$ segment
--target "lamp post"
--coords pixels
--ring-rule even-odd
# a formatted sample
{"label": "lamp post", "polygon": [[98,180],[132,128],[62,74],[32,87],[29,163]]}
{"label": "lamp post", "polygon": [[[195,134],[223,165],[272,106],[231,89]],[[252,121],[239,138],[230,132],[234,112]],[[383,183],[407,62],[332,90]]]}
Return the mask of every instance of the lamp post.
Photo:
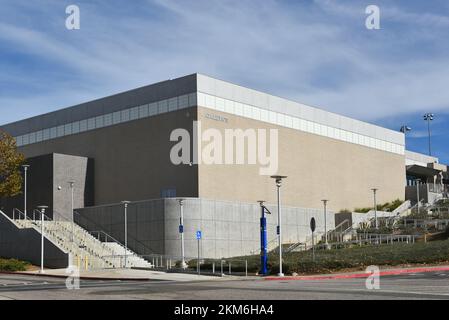
{"label": "lamp post", "polygon": [[404,135],[405,137],[406,135],[406,134],[412,130],[412,128],[406,125],[403,125],[400,130],[400,133],[401,131]]}
{"label": "lamp post", "polygon": [[433,155],[432,154],[431,149],[431,135],[430,122],[434,120],[434,114],[432,113],[426,113],[423,117],[424,120],[427,121],[428,129],[428,138],[429,156]]}
{"label": "lamp post", "polygon": [[44,218],[45,210],[49,207],[47,206],[42,205],[37,207],[40,210],[41,214],[41,268],[40,273],[44,273]]}
{"label": "lamp post", "polygon": [[421,179],[418,178],[414,181],[416,181],[417,193],[417,211],[419,215],[420,209],[420,189],[419,191]]}
{"label": "lamp post", "polygon": [[277,233],[278,237],[279,253],[279,271],[278,275],[279,277],[283,277],[284,275],[282,271],[282,237],[281,224],[282,226],[281,213],[280,193],[280,189],[282,185],[282,180],[286,178],[287,178],[287,176],[275,175],[276,176],[271,176],[271,178],[275,179],[277,190],[277,198],[278,216],[278,220]]}
{"label": "lamp post", "polygon": [[324,225],[325,241],[325,245],[327,249],[328,247],[328,242],[327,225],[327,204],[329,200],[325,199],[323,199],[322,202],[323,202],[324,210]]}
{"label": "lamp post", "polygon": [[30,166],[31,165],[22,165],[22,166],[24,170],[24,214],[26,220],[27,214],[27,172]]}
{"label": "lamp post", "polygon": [[128,246],[127,223],[127,210],[128,206],[130,203],[130,201],[123,201],[120,203],[124,204],[124,230],[125,246],[124,265],[125,269],[127,266],[127,256]]}
{"label": "lamp post", "polygon": [[180,220],[179,231],[181,239],[181,265],[182,269],[186,269],[187,266],[185,262],[185,253],[184,234],[184,214],[183,209],[184,199],[179,199],[180,211]]}
{"label": "lamp post", "polygon": [[74,186],[75,182],[72,180],[68,182],[71,190],[71,216],[72,220],[71,229],[71,239],[72,245],[73,247],[74,237]]}
{"label": "lamp post", "polygon": [[376,188],[372,188],[371,190],[373,191],[374,199],[374,205],[375,221],[375,226],[376,230],[378,229],[378,225],[377,212],[377,201],[376,197],[378,189]]}
{"label": "lamp post", "polygon": [[412,130],[412,128],[406,125],[405,125],[401,126],[401,127],[400,131],[405,134],[410,131]]}

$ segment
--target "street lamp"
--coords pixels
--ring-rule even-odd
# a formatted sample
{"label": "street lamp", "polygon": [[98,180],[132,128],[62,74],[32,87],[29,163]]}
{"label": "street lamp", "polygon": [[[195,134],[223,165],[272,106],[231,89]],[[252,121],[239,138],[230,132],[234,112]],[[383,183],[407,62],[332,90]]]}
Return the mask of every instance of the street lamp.
{"label": "street lamp", "polygon": [[432,155],[431,150],[431,137],[430,122],[434,120],[434,114],[432,113],[426,113],[423,117],[424,120],[427,121],[428,129],[428,138],[429,152],[429,156],[431,156]]}
{"label": "street lamp", "polygon": [[44,218],[45,210],[49,207],[47,206],[44,205],[36,207],[40,210],[41,214],[41,268],[40,273],[44,273]]}
{"label": "street lamp", "polygon": [[125,250],[124,263],[125,269],[127,266],[127,258],[128,246],[127,223],[127,210],[128,206],[130,203],[130,201],[123,201],[120,203],[124,204],[124,219],[125,245]]}
{"label": "street lamp", "polygon": [[403,125],[400,129],[400,133],[401,131],[404,135],[405,138],[406,134],[412,130],[412,128],[406,125]]}
{"label": "street lamp", "polygon": [[419,215],[420,209],[420,189],[419,191],[421,179],[417,178],[416,180],[415,178],[417,190],[417,211]]}
{"label": "street lamp", "polygon": [[405,134],[410,131],[412,130],[412,128],[408,126],[404,125],[403,125],[400,130],[401,132]]}
{"label": "street lamp", "polygon": [[277,190],[277,198],[278,216],[278,220],[277,233],[278,237],[279,253],[279,271],[278,276],[283,277],[284,275],[282,271],[282,243],[281,222],[281,213],[280,194],[280,190],[282,183],[282,179],[288,178],[286,177],[288,176],[275,175],[270,177],[274,179],[275,179]]}
{"label": "street lamp", "polygon": [[71,239],[72,245],[73,247],[74,237],[74,186],[75,182],[72,180],[68,182],[71,190],[71,216],[72,220],[71,233]]}
{"label": "street lamp", "polygon": [[324,206],[324,224],[325,242],[326,248],[328,248],[328,242],[327,225],[327,204],[329,200],[325,199],[324,199],[320,201],[322,201]]}
{"label": "street lamp", "polygon": [[24,170],[24,213],[25,219],[26,221],[27,213],[27,172],[30,166],[31,165],[22,165],[22,166]]}
{"label": "street lamp", "polygon": [[377,201],[376,197],[378,189],[376,188],[372,188],[371,190],[373,191],[374,199],[374,205],[375,221],[375,228],[378,229],[378,225],[377,212]]}
{"label": "street lamp", "polygon": [[184,199],[179,199],[180,211],[180,221],[179,230],[181,238],[181,265],[182,269],[186,269],[187,266],[185,262],[185,254],[184,235],[184,222],[183,205]]}

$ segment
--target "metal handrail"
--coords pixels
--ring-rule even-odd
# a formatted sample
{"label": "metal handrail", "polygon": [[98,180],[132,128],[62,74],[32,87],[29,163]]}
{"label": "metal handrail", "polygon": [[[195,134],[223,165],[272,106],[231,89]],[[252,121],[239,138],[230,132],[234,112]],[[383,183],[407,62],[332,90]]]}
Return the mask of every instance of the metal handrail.
{"label": "metal handrail", "polygon": [[15,218],[16,213],[18,213],[18,220],[20,220],[21,216],[23,216],[25,221],[26,219],[27,221],[27,217],[24,212],[23,212],[17,208],[13,208],[13,220],[17,220]]}
{"label": "metal handrail", "polygon": [[[79,212],[75,211],[74,210],[74,214],[76,214],[80,219],[84,219],[89,223],[93,225],[96,229],[101,231],[106,234],[107,234],[107,233],[101,230],[103,228],[100,225],[88,218],[80,214]],[[154,250],[143,243],[132,236],[128,234],[128,240],[134,241],[136,243],[145,249],[149,252],[156,255],[155,250]],[[120,241],[116,240],[115,241],[123,247],[126,247]],[[113,240],[114,238],[108,234],[109,237],[111,237]],[[128,246],[128,250],[130,250],[131,252],[131,250]],[[138,250],[134,250],[132,251],[136,251]]]}

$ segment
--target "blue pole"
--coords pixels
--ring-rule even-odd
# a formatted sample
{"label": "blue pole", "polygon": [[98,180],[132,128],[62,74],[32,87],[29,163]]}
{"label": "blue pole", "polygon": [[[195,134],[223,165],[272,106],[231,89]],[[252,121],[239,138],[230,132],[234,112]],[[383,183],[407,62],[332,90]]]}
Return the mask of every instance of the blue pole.
{"label": "blue pole", "polygon": [[267,233],[266,222],[265,213],[265,209],[262,205],[261,210],[260,228],[261,246],[261,272],[259,272],[263,275],[267,275],[268,274],[267,265],[268,256],[267,243]]}

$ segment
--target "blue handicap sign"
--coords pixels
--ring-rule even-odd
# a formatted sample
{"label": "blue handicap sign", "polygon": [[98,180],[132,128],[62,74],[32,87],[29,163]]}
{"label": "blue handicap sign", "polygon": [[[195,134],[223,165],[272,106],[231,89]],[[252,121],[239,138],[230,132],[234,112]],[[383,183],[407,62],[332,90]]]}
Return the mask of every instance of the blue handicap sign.
{"label": "blue handicap sign", "polygon": [[179,225],[179,233],[183,233],[184,228],[183,225]]}
{"label": "blue handicap sign", "polygon": [[197,240],[200,240],[202,237],[202,232],[201,231],[197,231],[196,234]]}

